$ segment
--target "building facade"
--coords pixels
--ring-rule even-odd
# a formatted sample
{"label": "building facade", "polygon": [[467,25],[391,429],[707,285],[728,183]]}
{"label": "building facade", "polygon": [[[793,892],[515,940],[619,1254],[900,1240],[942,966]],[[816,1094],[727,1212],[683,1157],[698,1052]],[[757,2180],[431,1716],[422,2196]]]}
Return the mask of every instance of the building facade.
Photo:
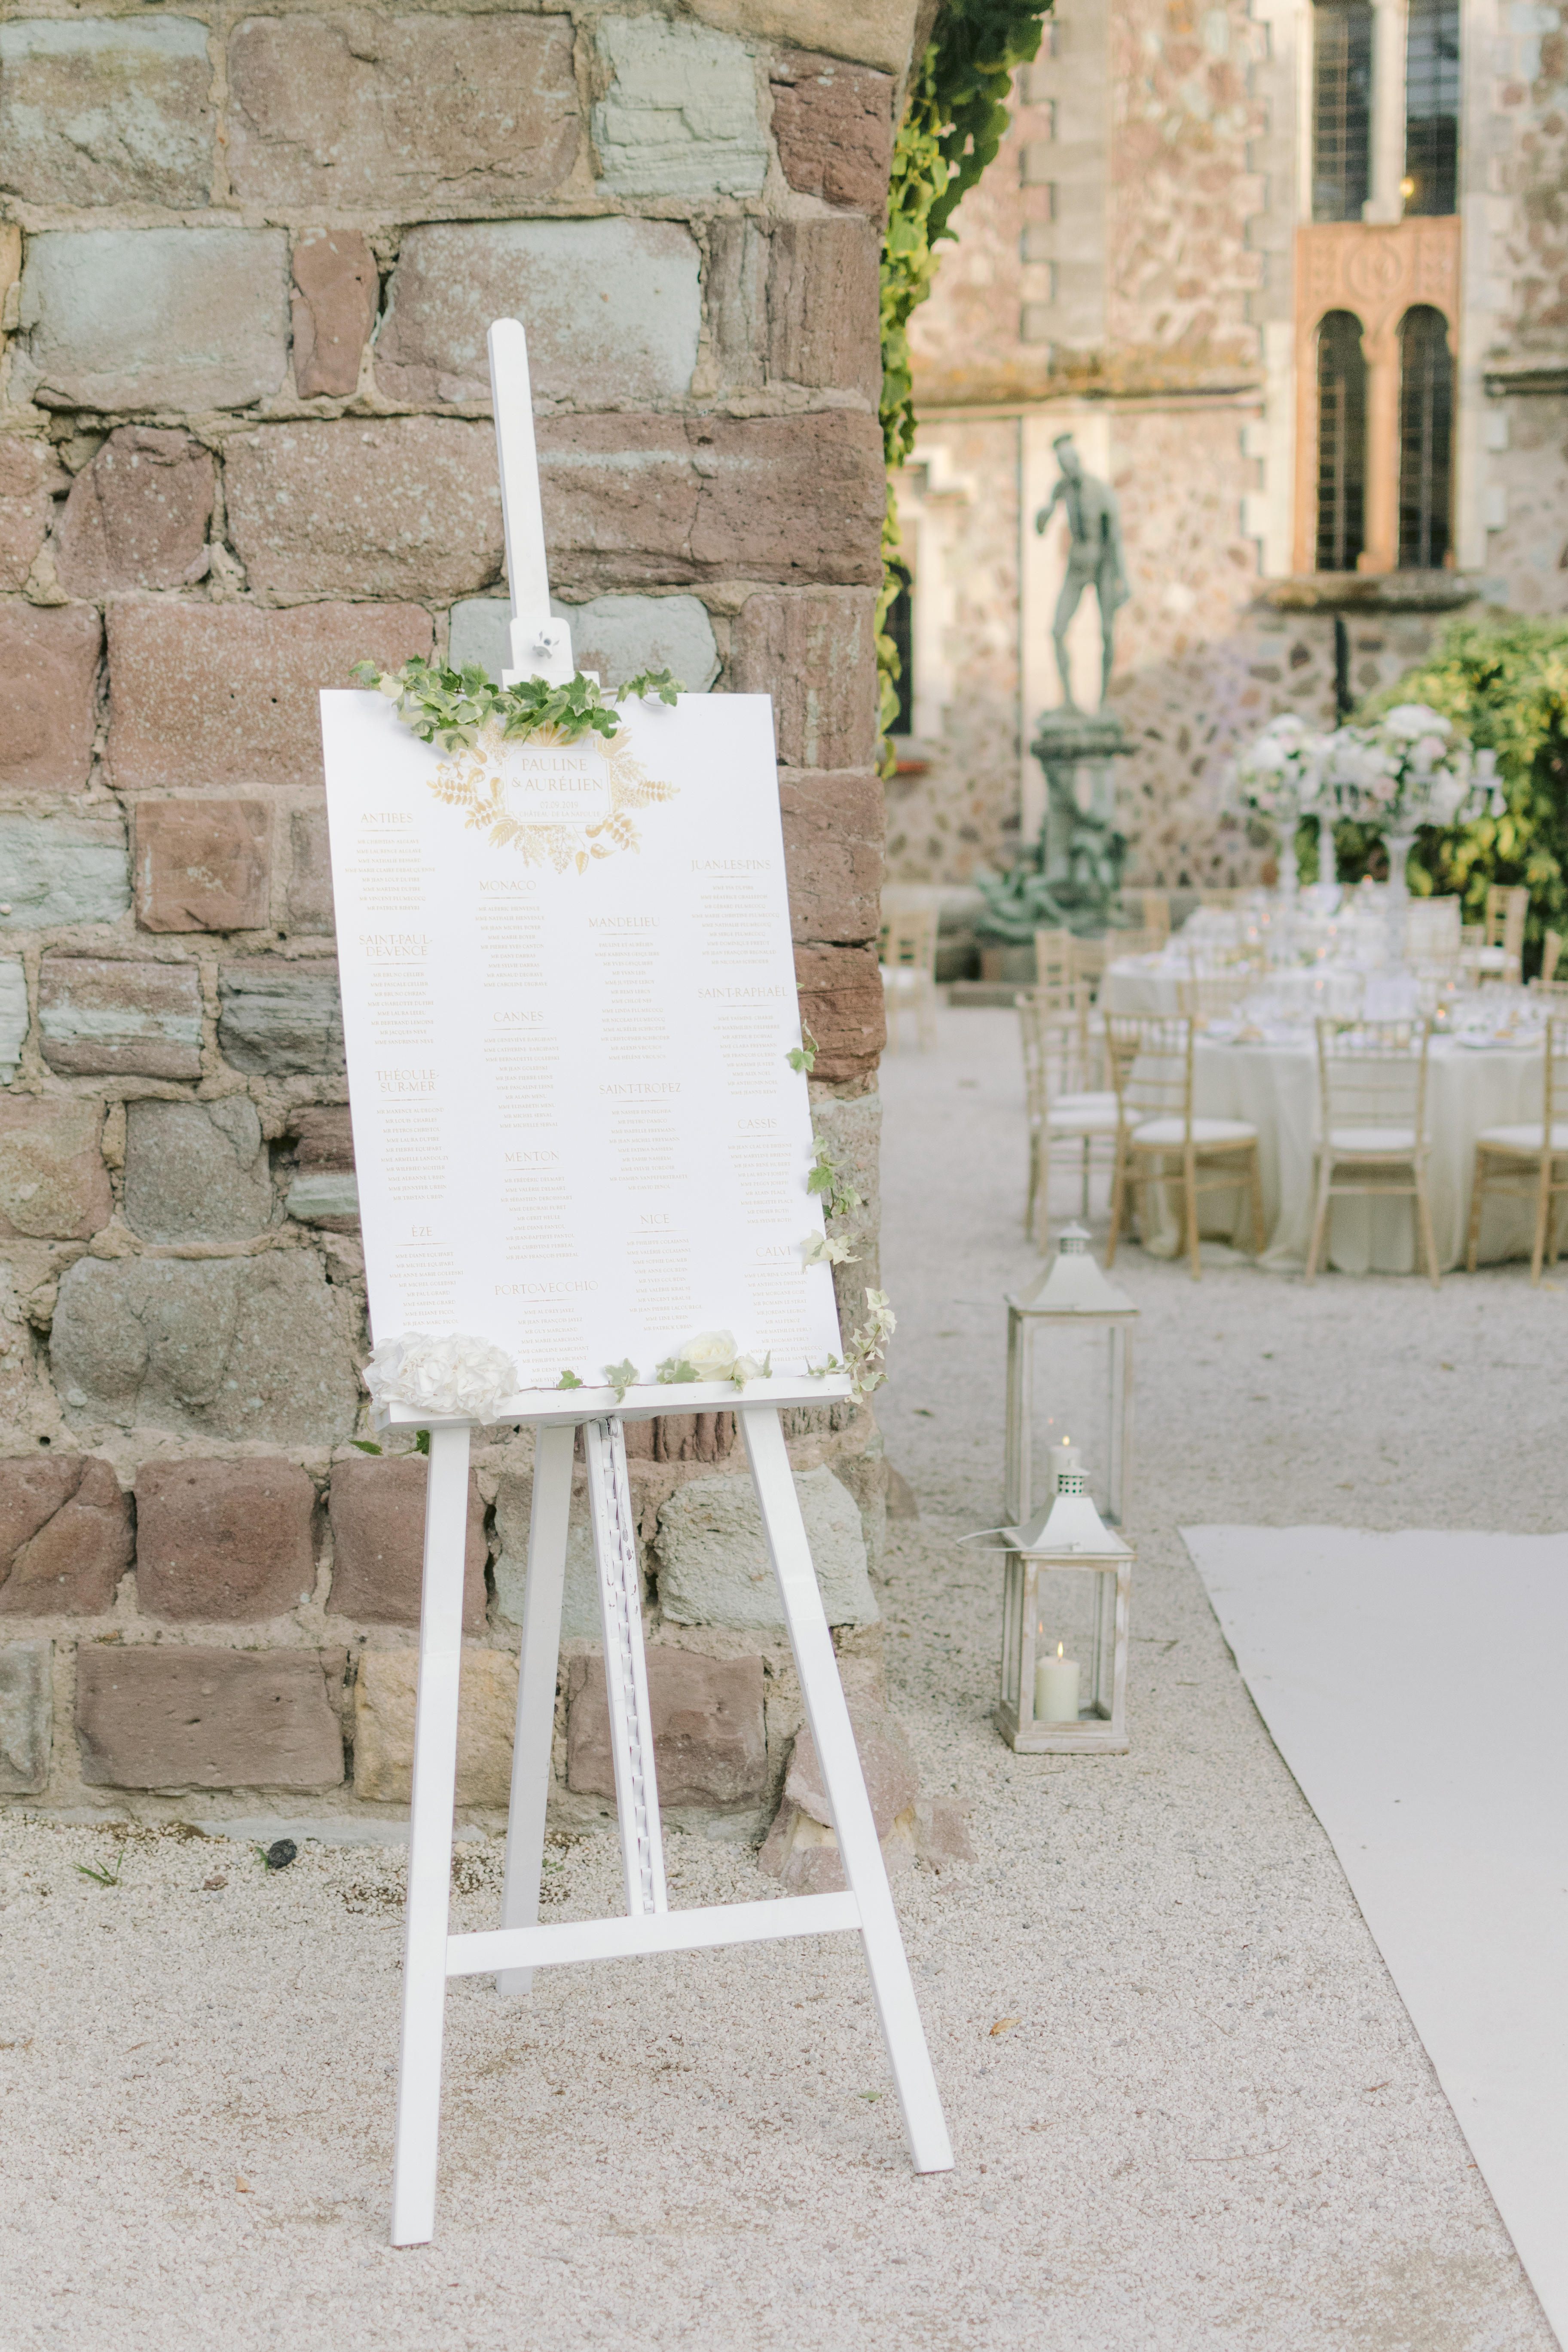
{"label": "building facade", "polygon": [[[1027,744],[1042,713],[1061,704],[1050,625],[1066,563],[1066,521],[1035,530],[1058,474],[1053,444],[1065,432],[1120,499],[1131,598],[1119,614],[1110,700],[1134,747],[1117,770],[1130,883],[1218,886],[1257,878],[1268,855],[1231,803],[1227,772],[1237,743],[1284,708],[1322,725],[1422,656],[1444,616],[1491,604],[1535,614],[1568,605],[1568,37],[1556,6],[1486,0],[1060,0],[1039,60],[1017,77],[1011,138],[991,175],[963,203],[931,299],[915,318],[921,436],[899,491],[910,576],[908,731],[889,799],[889,879],[954,884],[1013,858],[1038,830],[1044,786]],[[1099,701],[1099,616],[1089,594],[1071,630],[1073,698],[1089,709]]]}

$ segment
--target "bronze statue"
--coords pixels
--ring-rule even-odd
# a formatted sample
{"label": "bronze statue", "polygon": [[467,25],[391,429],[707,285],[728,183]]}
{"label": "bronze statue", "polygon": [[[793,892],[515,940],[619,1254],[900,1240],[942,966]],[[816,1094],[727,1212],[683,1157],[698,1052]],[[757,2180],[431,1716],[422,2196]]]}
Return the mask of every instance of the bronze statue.
{"label": "bronze statue", "polygon": [[1036,531],[1044,534],[1059,503],[1065,506],[1071,537],[1068,563],[1053,622],[1053,642],[1065,709],[1076,711],[1066,642],[1067,633],[1087,587],[1094,586],[1100,613],[1102,650],[1101,702],[1104,706],[1112,667],[1115,612],[1131,594],[1125,572],[1118,499],[1110,486],[1085,472],[1071,434],[1062,434],[1052,442],[1060,471],[1048,504],[1036,515]]}

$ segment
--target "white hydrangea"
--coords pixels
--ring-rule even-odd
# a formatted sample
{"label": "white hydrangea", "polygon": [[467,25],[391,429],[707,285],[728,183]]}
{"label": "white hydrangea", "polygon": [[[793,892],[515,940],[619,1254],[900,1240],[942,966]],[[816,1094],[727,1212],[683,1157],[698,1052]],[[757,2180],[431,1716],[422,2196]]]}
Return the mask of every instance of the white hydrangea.
{"label": "white hydrangea", "polygon": [[467,1419],[482,1424],[497,1418],[519,1387],[515,1363],[504,1350],[485,1339],[458,1334],[436,1337],[414,1331],[376,1345],[363,1376],[377,1408],[396,1404],[427,1413],[434,1419]]}

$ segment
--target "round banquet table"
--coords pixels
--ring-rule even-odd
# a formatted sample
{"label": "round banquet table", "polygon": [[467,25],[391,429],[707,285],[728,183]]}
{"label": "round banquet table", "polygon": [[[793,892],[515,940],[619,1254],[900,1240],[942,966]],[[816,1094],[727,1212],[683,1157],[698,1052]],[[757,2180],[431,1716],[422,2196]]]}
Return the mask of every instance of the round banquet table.
{"label": "round banquet table", "polygon": [[[1194,1115],[1246,1121],[1258,1129],[1266,1223],[1264,1263],[1284,1270],[1301,1267],[1310,1244],[1314,1199],[1314,1144],[1319,1122],[1316,1042],[1306,1033],[1287,1042],[1240,1044],[1198,1039],[1194,1057]],[[1486,1129],[1542,1118],[1544,1057],[1542,1046],[1468,1048],[1449,1037],[1436,1037],[1429,1049],[1427,1106],[1429,1197],[1439,1265],[1447,1270],[1464,1262],[1477,1137]],[[1409,1273],[1418,1268],[1413,1198],[1380,1201],[1351,1197],[1331,1203],[1326,1255],[1329,1265],[1347,1272]],[[1530,1255],[1535,1209],[1530,1201],[1492,1196],[1484,1204],[1479,1257],[1488,1263]],[[1202,1196],[1204,1231],[1249,1243],[1243,1191]],[[1152,1190],[1145,1246],[1157,1255],[1174,1255],[1181,1246],[1173,1198]]]}

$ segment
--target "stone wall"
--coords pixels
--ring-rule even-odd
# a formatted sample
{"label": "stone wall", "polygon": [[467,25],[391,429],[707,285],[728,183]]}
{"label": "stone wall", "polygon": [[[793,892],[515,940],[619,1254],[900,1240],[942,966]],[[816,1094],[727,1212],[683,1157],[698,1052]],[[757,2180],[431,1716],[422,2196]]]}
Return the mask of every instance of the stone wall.
{"label": "stone wall", "polygon": [[[407,1792],[424,1462],[366,1453],[365,1312],[333,948],[315,694],[361,657],[496,648],[505,589],[483,335],[493,315],[516,312],[530,328],[552,582],[606,683],[667,661],[695,688],[773,691],[803,1008],[816,1037],[819,1122],[859,1171],[867,1278],[874,1278],[881,793],[874,773],[873,613],[882,507],[876,268],[894,105],[912,37],[912,4],[832,16],[740,0],[635,14],[588,6],[241,10],[195,2],[179,12],[7,8],[0,24],[0,1792],[27,1802],[165,1811],[402,1805]],[[748,1825],[776,1793],[797,1716],[784,1641],[755,1586],[731,1420],[676,1415],[636,1429],[633,1473],[647,1555],[655,1709],[683,1759],[670,1800]],[[528,1435],[498,1429],[478,1448],[472,1493],[462,1800],[482,1810],[504,1798],[531,1464]],[[881,1459],[868,1414],[797,1414],[791,1444],[819,1527],[841,1639],[873,1674]],[[561,1802],[606,1810],[579,1530],[558,1755]]]}

